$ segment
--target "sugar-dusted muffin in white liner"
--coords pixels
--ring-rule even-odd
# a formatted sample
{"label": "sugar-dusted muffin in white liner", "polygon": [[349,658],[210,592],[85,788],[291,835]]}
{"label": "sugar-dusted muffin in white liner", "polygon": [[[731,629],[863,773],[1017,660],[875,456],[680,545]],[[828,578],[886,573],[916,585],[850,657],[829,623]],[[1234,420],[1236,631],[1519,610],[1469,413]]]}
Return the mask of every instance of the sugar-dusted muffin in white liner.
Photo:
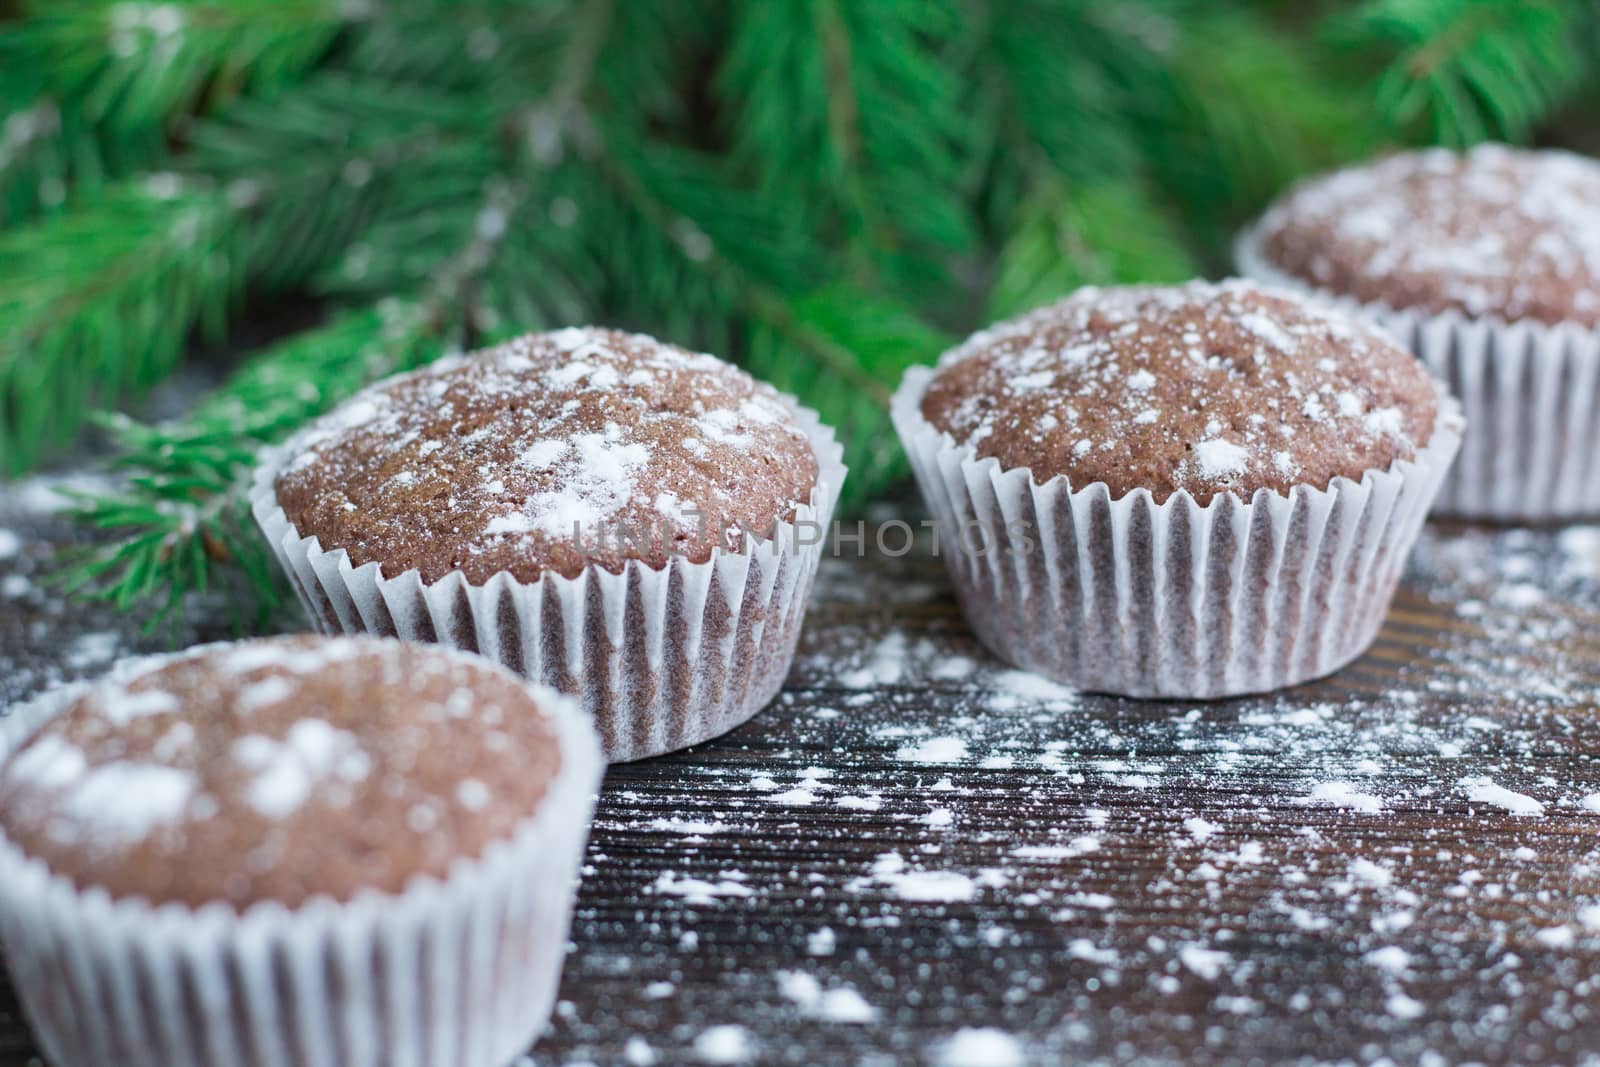
{"label": "sugar-dusted muffin in white liner", "polygon": [[1382,325],[1459,398],[1470,428],[1435,509],[1438,514],[1501,521],[1556,521],[1600,515],[1600,162],[1558,151],[1524,151],[1488,144],[1461,154],[1438,148],[1401,154],[1308,181],[1285,194],[1234,245],[1238,272],[1266,284],[1315,295]]}
{"label": "sugar-dusted muffin in white liner", "polygon": [[[304,637],[201,647],[181,654],[123,662],[105,680],[53,690],[0,716],[0,931],[13,983],[49,1061],[62,1067],[269,1067],[415,1067],[437,1063],[506,1067],[538,1037],[554,1003],[584,844],[603,765],[591,723],[572,701],[467,654],[368,639]],[[490,780],[464,779],[448,792],[427,776],[479,758]],[[430,814],[360,823],[358,815],[383,813],[391,786],[398,803],[426,802]],[[513,749],[497,756],[495,715],[523,716],[504,733]],[[421,749],[440,731],[448,731],[455,753]],[[537,765],[515,786],[518,755]],[[515,810],[529,789],[540,792],[532,810]],[[410,773],[396,766],[406,754],[422,757]],[[405,731],[421,731],[406,753]]]}
{"label": "sugar-dusted muffin in white liner", "polygon": [[[455,358],[372,387],[259,462],[252,491],[253,513],[317,628],[327,632],[365,632],[470,649],[576,698],[596,722],[608,761],[634,760],[703,742],[742,724],[774,698],[788,673],[829,524],[846,472],[839,443],[814,413],[716,359],[613,330],[575,329],[528,337],[486,352]],[[313,517],[326,536],[298,527],[283,505],[287,477],[306,481],[308,457],[334,455],[352,440],[363,450],[360,460],[334,466]],[[654,528],[648,547],[610,546],[594,527],[634,520]],[[495,453],[485,455],[458,431],[467,423]],[[347,529],[338,511],[347,506],[364,525]]]}
{"label": "sugar-dusted muffin in white liner", "polygon": [[[1357,322],[1241,282],[1090,291],[984,331],[931,367],[909,370],[893,400],[892,414],[923,495],[941,529],[942,550],[966,618],[986,646],[1004,660],[1082,689],[1141,697],[1209,699],[1270,690],[1328,675],[1361,654],[1377,635],[1404,565],[1460,441],[1461,421],[1453,399],[1425,377],[1400,383],[1417,402],[1419,385],[1430,393],[1420,447],[1341,427],[1339,410],[1348,407],[1351,424],[1401,425],[1383,404],[1397,395],[1395,382],[1319,362],[1322,348],[1358,346],[1363,357],[1390,345]],[[1305,411],[1325,383],[1331,444],[1359,442],[1369,456],[1404,455],[1349,475],[1322,476],[1352,456],[1248,441],[1255,414],[1294,416],[1296,433],[1305,432]],[[931,422],[924,405],[939,374],[974,356],[994,359],[946,413],[964,431],[987,425],[977,444]],[[1303,336],[1310,346],[1267,361],[1264,383],[1195,396],[1211,372],[1227,377],[1256,354]],[[1000,459],[996,432],[1053,465],[1078,464],[1078,480]],[[1158,432],[1184,433],[1181,408],[1204,414],[1209,401],[1218,407],[1219,426],[1202,417],[1199,442],[1166,441]],[[1286,374],[1307,375],[1292,407],[1275,414],[1266,406]],[[1187,335],[1195,338],[1197,365],[1168,361]],[[1393,351],[1384,373],[1404,371],[1410,360]],[[1254,481],[1258,487],[1241,493],[1229,485]],[[1236,410],[1253,397],[1262,411]],[[1259,433],[1276,432],[1265,418]]]}

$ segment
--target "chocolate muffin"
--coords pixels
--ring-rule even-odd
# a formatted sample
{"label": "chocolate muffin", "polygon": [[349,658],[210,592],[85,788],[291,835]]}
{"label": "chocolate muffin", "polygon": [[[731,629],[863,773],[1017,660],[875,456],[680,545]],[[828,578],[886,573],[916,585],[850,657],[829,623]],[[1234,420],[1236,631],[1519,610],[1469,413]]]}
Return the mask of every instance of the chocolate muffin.
{"label": "chocolate muffin", "polygon": [[319,895],[345,902],[364,889],[398,894],[416,876],[445,877],[457,860],[479,857],[491,842],[508,840],[537,809],[563,766],[557,729],[522,681],[486,662],[386,642],[304,636],[247,644],[177,658],[158,668],[84,693],[0,768],[0,830],[21,850],[81,887],[101,887],[112,895],[199,906],[220,900],[240,911],[266,900],[294,908]]}
{"label": "chocolate muffin", "polygon": [[[447,1052],[449,1061],[500,1067],[526,1048],[549,1016],[600,764],[592,727],[565,697],[534,687],[478,657],[375,639],[294,637],[207,648],[126,667],[107,682],[51,695],[10,721],[0,764],[0,921],[5,923],[7,954],[38,1034],[55,1061],[71,1067],[232,1062],[373,1064]],[[80,969],[138,973],[142,996],[93,1001],[94,980]]]}
{"label": "chocolate muffin", "polygon": [[475,585],[503,572],[519,582],[534,582],[548,569],[570,578],[593,564],[618,573],[629,558],[660,569],[671,555],[705,563],[714,547],[740,551],[746,530],[764,536],[806,504],[817,484],[818,464],[811,443],[779,393],[729,364],[642,336],[607,330],[569,329],[525,337],[474,355],[444,362],[369,389],[300,441],[301,453],[276,478],[276,496],[292,525],[327,548],[344,548],[355,566],[376,561],[387,578],[415,569],[427,583],[457,571]]}
{"label": "chocolate muffin", "polygon": [[1408,355],[1359,320],[1289,294],[1234,282],[1089,290],[978,333],[931,368],[913,368],[897,392],[891,411],[926,499],[939,522],[946,560],[967,619],[984,644],[1005,660],[1077,687],[1127,695],[1204,699],[1275,689],[1329,673],[1361,653],[1377,633],[1399,574],[1460,438],[1454,403]]}
{"label": "chocolate muffin", "polygon": [[254,512],[317,628],[442,643],[479,653],[579,699],[595,719],[609,760],[637,759],[707,740],[745,721],[776,694],[791,662],[827,522],[845,474],[841,449],[814,415],[729,364],[639,335],[577,327],[528,337],[375,384],[261,460],[254,488]]}
{"label": "chocolate muffin", "polygon": [[948,357],[922,398],[921,413],[932,426],[1007,468],[1028,468],[1039,482],[1064,474],[1075,488],[1103,481],[1114,499],[1143,488],[1159,503],[1181,489],[1203,505],[1224,491],[1248,500],[1260,489],[1286,494],[1297,484],[1324,488],[1338,476],[1358,481],[1364,472],[1413,458],[1428,442],[1439,409],[1436,388],[1414,359],[1368,325],[1238,281],[1167,288],[1089,289],[972,337]]}
{"label": "chocolate muffin", "polygon": [[1386,329],[1459,397],[1471,430],[1441,492],[1438,511],[1459,516],[1521,521],[1600,515],[1600,289],[1600,162],[1567,153],[1483,145],[1463,153],[1434,149],[1404,153],[1310,180],[1284,194],[1239,240],[1236,251],[1241,272],[1265,283],[1292,287],[1349,306]]}
{"label": "chocolate muffin", "polygon": [[1259,248],[1272,265],[1316,288],[1362,301],[1435,314],[1451,310],[1470,316],[1600,326],[1600,162],[1562,151],[1516,149],[1490,143],[1461,153],[1439,148],[1403,153],[1315,179],[1295,188],[1271,207],[1258,226]]}

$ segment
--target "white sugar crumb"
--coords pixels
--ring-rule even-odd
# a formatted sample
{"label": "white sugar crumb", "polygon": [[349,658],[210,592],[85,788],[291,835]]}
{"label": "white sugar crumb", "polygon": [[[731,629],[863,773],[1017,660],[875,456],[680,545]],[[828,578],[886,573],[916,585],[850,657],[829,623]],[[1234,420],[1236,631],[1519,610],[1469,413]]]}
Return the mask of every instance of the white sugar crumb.
{"label": "white sugar crumb", "polygon": [[8,560],[17,556],[21,551],[23,544],[21,537],[10,529],[0,528],[0,561]]}
{"label": "white sugar crumb", "polygon": [[653,1067],[657,1062],[657,1057],[655,1051],[645,1039],[637,1035],[633,1035],[629,1038],[624,1047],[624,1060],[632,1067]]}
{"label": "white sugar crumb", "polygon": [[711,881],[680,874],[669,870],[660,875],[652,888],[654,892],[683,898],[687,904],[707,906],[716,904],[720,899],[733,898],[747,898],[755,895],[755,890],[744,882],[743,876],[735,872],[725,872],[719,880]]}
{"label": "white sugar crumb", "polygon": [[1382,812],[1385,805],[1380,797],[1362,791],[1352,783],[1341,781],[1316,783],[1307,798],[1308,803],[1318,804],[1371,814]]}
{"label": "white sugar crumb", "polygon": [[1509,789],[1484,778],[1463,779],[1460,785],[1470,801],[1477,804],[1487,804],[1501,809],[1513,815],[1529,817],[1544,815],[1544,805],[1533,797]]}
{"label": "white sugar crumb", "polygon": [[831,927],[822,927],[808,934],[807,941],[807,953],[812,956],[825,956],[833,954],[837,945],[837,936]]}
{"label": "white sugar crumb", "polygon": [[929,739],[917,744],[901,748],[896,754],[896,759],[912,763],[931,764],[954,763],[966,758],[968,749],[966,741],[958,737],[948,736]]}
{"label": "white sugar crumb", "polygon": [[848,883],[846,888],[858,892],[867,885],[877,883],[902,900],[914,902],[957,903],[972,900],[978,893],[978,884],[975,878],[959,871],[945,870],[914,870],[909,868],[903,856],[896,851],[881,855],[874,863],[869,878]]}
{"label": "white sugar crumb", "polygon": [[282,741],[257,734],[241,738],[233,747],[233,758],[253,776],[247,790],[248,803],[268,819],[284,819],[301,810],[320,786],[335,779],[349,784],[364,780],[372,770],[372,760],[353,733],[337,729],[322,720],[306,719],[294,724]]}
{"label": "white sugar crumb", "polygon": [[1387,973],[1395,975],[1403,975],[1411,966],[1411,955],[1404,949],[1398,946],[1391,945],[1368,952],[1364,957],[1365,961]]}
{"label": "white sugar crumb", "polygon": [[1179,959],[1185,968],[1207,981],[1216,982],[1221,976],[1224,968],[1232,962],[1230,953],[1198,945],[1186,945],[1179,950]]}
{"label": "white sugar crumb", "polygon": [[780,992],[800,1009],[802,1013],[825,1022],[848,1024],[863,1024],[875,1021],[879,1012],[854,989],[846,986],[827,989],[812,975],[797,971],[779,971],[777,980]]}
{"label": "white sugar crumb", "polygon": [[1245,448],[1235,443],[1218,438],[1197,442],[1194,447],[1194,454],[1200,476],[1208,480],[1219,480],[1242,473],[1248,465],[1250,455]]}
{"label": "white sugar crumb", "polygon": [[716,1065],[731,1065],[745,1063],[755,1055],[755,1045],[748,1031],[740,1025],[726,1024],[711,1027],[701,1032],[695,1039],[693,1045],[694,1052],[701,1062]]}
{"label": "white sugar crumb", "polygon": [[1386,887],[1393,883],[1393,873],[1386,867],[1366,857],[1357,857],[1349,864],[1349,876],[1354,883],[1374,887]]}
{"label": "white sugar crumb", "polygon": [[1027,1061],[1022,1045],[1013,1035],[996,1028],[962,1028],[938,1047],[934,1063],[939,1067],[1022,1067]]}
{"label": "white sugar crumb", "polygon": [[141,842],[161,827],[181,821],[200,790],[200,781],[192,772],[149,764],[114,762],[91,768],[78,775],[59,799],[61,817],[54,823],[62,838],[110,848],[126,848]]}
{"label": "white sugar crumb", "polygon": [[1395,992],[1389,996],[1385,1002],[1385,1008],[1390,1015],[1398,1019],[1409,1020],[1417,1018],[1425,1013],[1425,1007],[1417,1000],[1402,992]]}
{"label": "white sugar crumb", "polygon": [[456,793],[457,801],[462,808],[470,812],[478,812],[484,810],[492,800],[492,794],[487,785],[478,779],[466,779],[459,784]]}

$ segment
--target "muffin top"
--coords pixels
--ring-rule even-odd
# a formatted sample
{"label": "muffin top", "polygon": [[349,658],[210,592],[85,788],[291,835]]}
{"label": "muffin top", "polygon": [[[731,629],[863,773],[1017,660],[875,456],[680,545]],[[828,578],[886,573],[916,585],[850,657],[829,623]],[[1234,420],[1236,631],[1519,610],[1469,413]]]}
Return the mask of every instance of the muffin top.
{"label": "muffin top", "polygon": [[1091,288],[980,332],[945,356],[921,400],[922,415],[937,429],[1007,469],[1027,467],[1038,483],[1063,474],[1075,488],[1104,481],[1114,497],[1145,488],[1158,503],[1184,489],[1203,505],[1224,491],[1248,499],[1262,487],[1285,494],[1296,484],[1323,488],[1338,475],[1358,481],[1364,472],[1414,457],[1430,438],[1438,407],[1436,388],[1415,359],[1360,321],[1312,302],[1238,280],[1167,287]]}
{"label": "muffin top", "polygon": [[1264,215],[1259,232],[1264,256],[1279,269],[1328,291],[1395,308],[1558,323],[1600,324],[1600,162],[1560,151],[1521,150],[1485,144],[1463,153],[1437,148],[1400,154],[1309,181],[1286,194]]}
{"label": "muffin top", "polygon": [[737,552],[751,535],[764,536],[809,500],[819,477],[815,452],[792,411],[775,390],[718,359],[643,337],[595,327],[525,336],[495,348],[445,361],[370,387],[315,424],[301,440],[304,450],[277,476],[276,497],[291,524],[328,550],[345,549],[355,566],[377,561],[388,578],[415,568],[428,583],[459,569],[473,585],[506,571],[521,583],[535,580],[548,569],[572,578],[592,563],[617,573],[630,558],[660,569],[675,554],[703,563],[717,545]]}
{"label": "muffin top", "polygon": [[414,875],[445,876],[454,860],[479,856],[490,842],[508,841],[538,808],[563,764],[558,730],[521,681],[495,665],[462,654],[389,640],[300,636],[202,648],[89,689],[0,766],[0,828],[16,847],[81,887],[99,886],[115,896],[200,906],[217,900],[242,910],[264,900],[295,907],[318,894],[346,901],[362,890],[400,892]]}

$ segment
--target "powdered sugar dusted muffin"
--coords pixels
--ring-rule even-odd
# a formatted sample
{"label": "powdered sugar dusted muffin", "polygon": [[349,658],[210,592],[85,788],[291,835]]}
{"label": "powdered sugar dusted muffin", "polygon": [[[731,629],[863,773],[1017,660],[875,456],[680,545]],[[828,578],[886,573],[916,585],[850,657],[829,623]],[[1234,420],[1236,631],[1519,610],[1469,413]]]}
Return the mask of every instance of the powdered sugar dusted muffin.
{"label": "powdered sugar dusted muffin", "polygon": [[1600,162],[1565,152],[1521,150],[1489,143],[1462,153],[1437,148],[1399,154],[1309,181],[1277,201],[1259,223],[1260,250],[1274,266],[1321,289],[1390,307],[1555,323],[1600,324]]}
{"label": "powdered sugar dusted muffin", "polygon": [[1331,672],[1363,651],[1377,633],[1396,581],[1460,438],[1455,404],[1408,355],[1360,320],[1292,295],[1234,282],[1087,290],[976,334],[933,368],[914,368],[896,394],[892,414],[949,550],[944,552],[969,622],[988,647],[1004,658],[1071,685],[1129,695],[1206,698],[1273,689]]}
{"label": "powdered sugar dusted muffin", "polygon": [[1372,328],[1350,317],[1307,305],[1298,298],[1238,282],[1084,291],[974,336],[948,357],[922,398],[922,414],[932,426],[1008,468],[1027,467],[1039,481],[1064,474],[1075,487],[1103,481],[1114,498],[1144,488],[1159,503],[1181,489],[1203,505],[1224,491],[1249,499],[1260,488],[1285,493],[1298,484],[1325,488],[1336,476],[1358,480],[1363,472],[1413,458],[1430,437],[1438,410],[1437,389],[1414,359]]}
{"label": "powdered sugar dusted muffin", "polygon": [[634,759],[704,740],[744,721],[775,694],[788,668],[819,551],[819,539],[797,527],[827,521],[844,475],[838,446],[811,414],[730,364],[640,335],[576,328],[525,337],[485,351],[450,359],[370,387],[262,461],[256,485],[256,513],[318,626],[328,630],[363,631],[445,643],[484,654],[578,698],[595,717],[610,759]]}
{"label": "powdered sugar dusted muffin", "polygon": [[1460,515],[1505,519],[1548,519],[1600,513],[1600,279],[1600,162],[1564,152],[1483,145],[1464,152],[1433,149],[1403,153],[1307,181],[1284,195],[1240,238],[1237,251],[1241,272],[1268,283],[1298,287],[1358,309],[1386,327],[1460,397],[1471,429],[1442,494],[1441,510]]}
{"label": "powdered sugar dusted muffin", "polygon": [[571,578],[593,563],[618,572],[628,558],[663,567],[670,553],[703,563],[716,546],[738,551],[748,530],[765,534],[808,502],[818,479],[818,460],[794,413],[777,392],[729,364],[639,335],[607,330],[569,329],[524,337],[481,353],[444,362],[368,390],[300,441],[301,452],[277,478],[277,498],[297,530],[347,551],[355,565],[377,561],[389,578],[414,568],[430,583],[456,570],[476,584],[502,572],[529,583],[549,569]]}
{"label": "powdered sugar dusted muffin", "polygon": [[[244,1062],[247,1056],[217,1060],[215,1049],[280,1048],[287,1064],[320,1063],[328,1051],[313,1046],[338,1034],[340,1064],[387,1064],[422,1050],[449,1050],[449,1061],[500,1067],[531,1043],[553,1004],[581,854],[601,764],[591,725],[571,703],[474,656],[371,639],[300,637],[205,648],[128,667],[100,685],[48,696],[9,727],[0,777],[0,900],[13,974],[47,1049],[66,1065]],[[94,982],[76,970],[94,958],[103,972],[135,967],[146,995],[126,1003],[83,1002]],[[192,987],[209,991],[201,1006],[184,1004]]]}

